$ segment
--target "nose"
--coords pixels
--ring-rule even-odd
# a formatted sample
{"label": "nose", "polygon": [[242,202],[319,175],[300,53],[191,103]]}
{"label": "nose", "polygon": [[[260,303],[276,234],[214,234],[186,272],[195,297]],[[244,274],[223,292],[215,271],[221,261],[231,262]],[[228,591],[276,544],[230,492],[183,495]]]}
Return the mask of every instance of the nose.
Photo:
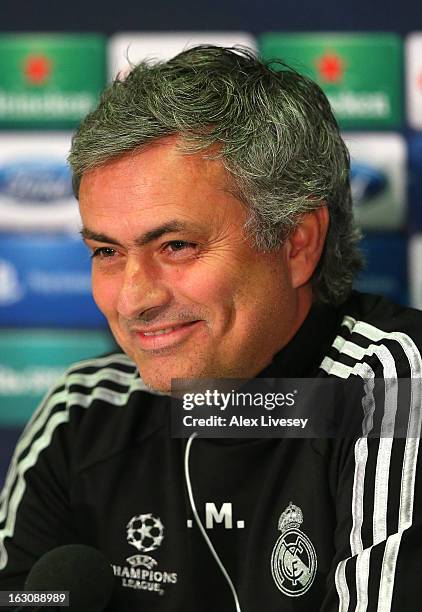
{"label": "nose", "polygon": [[118,296],[117,305],[117,310],[120,316],[126,319],[138,318],[151,309],[167,305],[171,299],[171,292],[162,279],[158,270],[150,263],[147,264],[138,258],[128,256]]}

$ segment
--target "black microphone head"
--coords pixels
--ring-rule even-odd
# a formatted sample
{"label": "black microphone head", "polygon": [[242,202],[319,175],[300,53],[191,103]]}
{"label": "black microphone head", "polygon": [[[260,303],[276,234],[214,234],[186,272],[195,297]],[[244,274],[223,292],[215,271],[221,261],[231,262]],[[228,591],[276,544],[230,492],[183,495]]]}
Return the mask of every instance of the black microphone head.
{"label": "black microphone head", "polygon": [[76,544],[62,546],[54,549],[42,556],[34,565],[27,578],[25,585],[25,590],[30,591],[42,590],[49,591],[70,591],[70,609],[79,612],[101,612],[110,600],[114,584],[114,576],[111,566],[103,555],[98,550],[89,546]]}

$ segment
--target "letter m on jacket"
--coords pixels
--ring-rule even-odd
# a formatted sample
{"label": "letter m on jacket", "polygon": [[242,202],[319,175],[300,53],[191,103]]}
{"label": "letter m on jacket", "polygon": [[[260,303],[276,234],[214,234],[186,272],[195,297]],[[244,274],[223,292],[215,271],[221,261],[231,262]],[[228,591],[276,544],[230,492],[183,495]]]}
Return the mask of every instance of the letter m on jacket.
{"label": "letter m on jacket", "polygon": [[216,505],[211,502],[207,502],[205,510],[206,510],[206,529],[212,529],[214,525],[214,522],[218,523],[222,523],[224,520],[224,525],[226,529],[232,529],[233,525],[232,508],[232,503],[227,502],[223,503],[219,511],[217,509]]}

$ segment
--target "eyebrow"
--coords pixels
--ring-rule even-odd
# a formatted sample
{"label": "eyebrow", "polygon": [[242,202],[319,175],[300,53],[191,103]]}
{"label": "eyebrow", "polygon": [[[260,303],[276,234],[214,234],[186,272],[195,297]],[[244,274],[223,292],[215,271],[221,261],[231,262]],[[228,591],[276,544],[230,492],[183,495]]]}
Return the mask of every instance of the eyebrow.
{"label": "eyebrow", "polygon": [[[174,233],[188,229],[188,225],[176,220],[172,220],[162,225],[148,231],[136,238],[134,242],[136,246],[141,247],[146,245],[168,233]],[[84,240],[92,240],[98,242],[103,242],[120,246],[122,246],[117,240],[102,233],[98,233],[84,227],[80,233]]]}

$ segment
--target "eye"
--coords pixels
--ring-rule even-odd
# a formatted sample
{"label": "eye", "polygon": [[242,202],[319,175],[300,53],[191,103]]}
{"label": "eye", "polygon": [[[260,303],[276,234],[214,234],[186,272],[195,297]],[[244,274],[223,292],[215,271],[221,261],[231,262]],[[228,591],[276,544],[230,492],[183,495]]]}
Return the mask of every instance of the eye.
{"label": "eye", "polygon": [[92,259],[96,258],[100,258],[101,259],[106,258],[113,257],[116,252],[115,250],[109,247],[101,247],[94,249],[91,255]]}
{"label": "eye", "polygon": [[172,253],[176,253],[189,250],[190,249],[195,249],[196,245],[195,243],[179,240],[175,240],[169,242],[165,244],[164,250],[168,250]]}

